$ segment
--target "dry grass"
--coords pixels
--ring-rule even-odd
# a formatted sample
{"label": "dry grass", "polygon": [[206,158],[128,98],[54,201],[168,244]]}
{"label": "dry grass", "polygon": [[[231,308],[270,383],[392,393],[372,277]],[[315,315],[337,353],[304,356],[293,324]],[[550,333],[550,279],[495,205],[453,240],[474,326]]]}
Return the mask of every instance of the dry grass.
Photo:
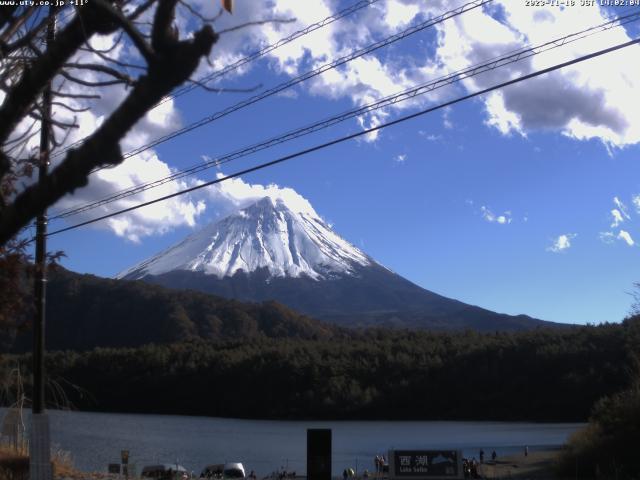
{"label": "dry grass", "polygon": [[[28,448],[15,448],[12,446],[4,444],[0,444],[0,480],[28,480],[29,474],[29,455]],[[56,450],[52,452],[52,461],[54,478],[68,478],[77,479],[86,478],[90,476],[83,472],[78,471],[73,465],[71,457],[69,453],[61,450]]]}
{"label": "dry grass", "polygon": [[12,446],[4,444],[0,444],[0,480],[27,480],[29,471],[29,460],[28,453],[22,448],[15,448]]}

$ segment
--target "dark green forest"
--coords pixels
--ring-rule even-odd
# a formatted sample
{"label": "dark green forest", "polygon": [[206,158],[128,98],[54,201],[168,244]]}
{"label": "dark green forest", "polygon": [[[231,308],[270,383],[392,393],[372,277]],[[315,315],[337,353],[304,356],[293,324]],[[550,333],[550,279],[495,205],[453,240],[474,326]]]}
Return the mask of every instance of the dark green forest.
{"label": "dark green forest", "polygon": [[[47,354],[47,368],[53,382],[64,389],[67,402],[79,409],[132,412],[186,414],[252,418],[437,419],[583,421],[587,419],[596,401],[630,386],[637,375],[637,359],[640,352],[640,317],[633,317],[622,323],[561,329],[543,329],[525,332],[482,334],[474,332],[442,333],[385,330],[337,331],[318,339],[298,338],[251,338],[235,341],[205,341],[201,339],[181,343],[148,345],[135,348],[97,348],[86,352],[60,351]],[[30,360],[28,354],[6,358],[27,368]]]}
{"label": "dark green forest", "polygon": [[[276,302],[248,303],[188,290],[174,290],[138,281],[122,281],[72,273],[58,266],[51,274],[47,289],[46,313],[47,317],[46,342],[48,349],[85,351],[98,347],[136,347],[150,343],[168,343],[189,341],[198,339],[226,341],[241,338],[246,339],[291,337],[312,339],[325,337],[337,332],[338,328],[300,314]],[[0,329],[0,344],[16,352],[30,351],[32,339],[30,328],[24,328],[21,335],[16,330]],[[27,312],[23,321],[26,326],[30,320]],[[23,303],[31,304],[28,297]]]}

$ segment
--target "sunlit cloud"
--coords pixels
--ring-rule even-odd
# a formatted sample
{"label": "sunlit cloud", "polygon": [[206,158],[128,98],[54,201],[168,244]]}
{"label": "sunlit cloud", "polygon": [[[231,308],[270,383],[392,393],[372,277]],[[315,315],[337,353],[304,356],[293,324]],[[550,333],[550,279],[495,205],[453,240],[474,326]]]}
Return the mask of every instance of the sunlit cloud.
{"label": "sunlit cloud", "polygon": [[577,237],[577,234],[572,233],[562,234],[553,240],[553,244],[546,248],[547,251],[554,253],[559,253],[567,251],[572,246],[571,242],[573,238]]}

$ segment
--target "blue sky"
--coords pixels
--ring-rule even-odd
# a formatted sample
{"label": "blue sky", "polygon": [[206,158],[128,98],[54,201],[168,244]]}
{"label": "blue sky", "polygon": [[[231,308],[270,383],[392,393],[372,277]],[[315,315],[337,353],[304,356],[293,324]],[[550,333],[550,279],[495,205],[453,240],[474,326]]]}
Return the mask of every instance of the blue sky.
{"label": "blue sky", "polygon": [[[67,252],[62,264],[72,270],[110,277],[170,245],[264,191],[271,184],[297,191],[346,239],[395,272],[434,292],[497,311],[571,323],[619,321],[629,312],[633,283],[639,281],[640,197],[640,65],[637,60],[640,48],[636,46],[614,55],[445,109],[381,131],[378,136],[351,141],[198,193],[141,210],[126,217],[50,237],[49,248]],[[598,24],[609,13],[594,7],[526,9],[520,2],[497,2],[447,22],[234,114],[126,161],[121,167],[97,175],[88,187],[65,199],[53,212],[201,162],[204,156],[213,157],[368,102],[528,43],[536,44]],[[220,88],[270,87],[357,48],[463,3],[383,0],[218,81]],[[137,197],[145,200],[232,172],[427,107],[511,77],[629,39],[640,34],[636,23],[579,41],[527,61],[383,111],[265,151]],[[295,23],[247,29],[223,38],[211,56],[216,66],[224,65],[350,4],[326,0],[310,3],[289,0],[257,7],[255,3],[238,0],[235,15],[223,17],[221,27],[255,18],[297,18]],[[122,142],[124,151],[242,100],[251,94],[194,92],[161,106]],[[117,104],[117,91],[107,91],[98,109],[88,113],[77,136],[91,132],[101,115]],[[72,222],[54,221],[51,230]],[[95,211],[72,220],[93,218]],[[119,202],[108,208],[120,208],[130,203]],[[212,68],[203,64],[199,76]],[[191,28],[185,16],[181,27]],[[204,0],[195,4],[212,9]]]}

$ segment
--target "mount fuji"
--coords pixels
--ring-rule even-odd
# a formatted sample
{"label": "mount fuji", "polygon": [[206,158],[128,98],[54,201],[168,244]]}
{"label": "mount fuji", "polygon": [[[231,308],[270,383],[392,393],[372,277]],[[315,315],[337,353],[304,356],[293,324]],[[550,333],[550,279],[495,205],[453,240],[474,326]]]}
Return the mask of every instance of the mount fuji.
{"label": "mount fuji", "polygon": [[391,326],[403,328],[425,328],[443,330],[470,328],[483,331],[528,329],[552,324],[523,315],[513,316],[497,313],[441,296],[420,287],[389,270],[335,233],[307,202],[302,207],[278,198],[265,197],[191,235],[179,243],[119,274],[117,278],[128,280],[142,280],[172,288],[197,290],[243,301],[276,300],[294,309],[317,318],[346,326]]}

